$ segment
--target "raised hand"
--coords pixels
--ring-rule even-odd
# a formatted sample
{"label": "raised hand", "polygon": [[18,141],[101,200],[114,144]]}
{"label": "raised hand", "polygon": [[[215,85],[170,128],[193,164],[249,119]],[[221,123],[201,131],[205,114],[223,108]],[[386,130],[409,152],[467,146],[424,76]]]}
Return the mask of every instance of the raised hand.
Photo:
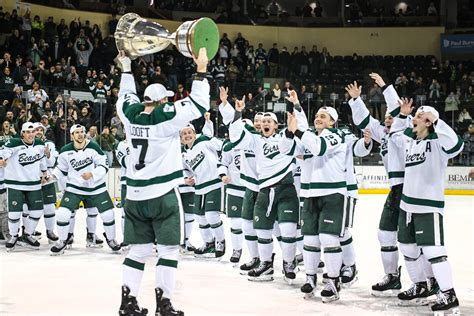
{"label": "raised hand", "polygon": [[119,52],[119,56],[118,54],[117,59],[121,66],[123,72],[131,72],[131,61],[129,57],[124,53],[126,52],[122,50],[120,51]]}
{"label": "raised hand", "polygon": [[231,178],[227,176],[223,176],[221,179],[224,184],[227,184],[231,182]]}
{"label": "raised hand", "polygon": [[349,84],[345,89],[349,94],[352,98],[358,98],[361,94],[362,90],[362,86],[358,86],[357,82],[355,80],[353,84]]}
{"label": "raised hand", "polygon": [[225,88],[222,86],[219,87],[220,95],[220,99],[223,105],[225,106],[227,104],[228,94],[228,87]]}
{"label": "raised hand", "polygon": [[236,99],[238,100],[235,101],[235,110],[238,112],[242,112],[242,111],[245,107],[245,94],[241,100]]}
{"label": "raised hand", "polygon": [[295,104],[299,103],[298,96],[295,90],[289,90],[288,92],[288,96],[286,98],[288,101],[294,104]]}
{"label": "raised hand", "polygon": [[197,67],[197,72],[200,73],[204,73],[207,71],[207,67],[208,61],[207,51],[205,47],[201,47],[199,51],[198,56],[193,56],[194,62],[196,63]]}
{"label": "raised hand", "polygon": [[375,80],[376,84],[380,87],[381,87],[385,86],[385,82],[384,81],[380,75],[376,73],[370,73],[369,75],[371,79]]}
{"label": "raised hand", "polygon": [[290,132],[294,133],[297,129],[297,119],[295,115],[289,112],[287,112],[287,118],[288,118],[287,122],[288,126],[287,128]]}
{"label": "raised hand", "polygon": [[205,121],[210,121],[211,114],[209,112],[205,112],[204,115]]}
{"label": "raised hand", "polygon": [[365,129],[363,132],[364,139],[364,143],[367,145],[369,145],[371,141],[371,134],[370,129]]}
{"label": "raised hand", "polygon": [[412,111],[413,107],[412,108],[413,100],[414,99],[402,98],[398,102],[400,106],[400,113],[406,116],[410,115]]}

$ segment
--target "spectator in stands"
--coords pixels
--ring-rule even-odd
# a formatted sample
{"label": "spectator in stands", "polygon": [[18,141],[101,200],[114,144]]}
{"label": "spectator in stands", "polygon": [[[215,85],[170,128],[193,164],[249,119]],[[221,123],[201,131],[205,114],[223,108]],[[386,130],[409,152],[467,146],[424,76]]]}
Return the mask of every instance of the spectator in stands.
{"label": "spectator in stands", "polygon": [[79,75],[76,70],[76,67],[74,66],[70,66],[69,73],[67,74],[65,82],[67,87],[74,88],[80,88],[82,83],[82,81]]}
{"label": "spectator in stands", "polygon": [[247,64],[254,65],[255,65],[256,61],[256,57],[253,45],[249,45],[246,50],[245,53],[245,57],[247,61]]}
{"label": "spectator in stands", "polygon": [[310,68],[309,70],[311,74],[313,79],[316,79],[318,75],[319,71],[320,63],[320,58],[321,54],[318,50],[316,45],[313,45],[311,52],[309,52],[308,57]]}
{"label": "spectator in stands", "polygon": [[245,70],[244,71],[242,78],[243,78],[243,82],[248,83],[253,83],[255,79],[254,71],[253,70],[251,64],[247,65]]}
{"label": "spectator in stands", "polygon": [[30,41],[31,41],[31,48],[27,50],[27,57],[32,61],[35,66],[40,64],[39,63],[43,56],[43,52],[39,49],[34,37],[32,37]]}
{"label": "spectator in stands", "polygon": [[285,78],[285,79],[288,78],[289,71],[291,63],[291,56],[287,50],[287,48],[285,47],[283,47],[279,56],[279,63],[280,77]]}
{"label": "spectator in stands", "polygon": [[51,15],[44,24],[44,38],[47,43],[50,44],[52,43],[55,37],[56,35],[57,37],[57,26],[55,22],[54,23],[54,19]]}
{"label": "spectator in stands", "polygon": [[263,47],[263,44],[259,42],[257,50],[255,52],[255,59],[257,63],[260,62],[264,64],[266,64],[267,60],[267,55],[266,51]]}
{"label": "spectator in stands", "polygon": [[279,53],[277,46],[277,43],[274,43],[272,48],[268,51],[268,56],[269,76],[273,78],[277,77],[278,73]]}
{"label": "spectator in stands", "polygon": [[330,70],[330,68],[331,56],[326,47],[323,47],[321,54],[320,63],[320,67],[319,67],[321,71],[326,72]]}
{"label": "spectator in stands", "polygon": [[[111,128],[115,128],[117,132],[117,136],[121,139],[123,139],[125,138],[125,134],[124,127],[116,111],[115,110],[111,119]],[[176,97],[176,94],[175,95]]]}
{"label": "spectator in stands", "polygon": [[65,145],[70,142],[70,134],[68,129],[67,131],[67,124],[64,118],[58,118],[54,127],[54,137],[56,146],[59,150]]}
{"label": "spectator in stands", "polygon": [[5,67],[2,74],[1,72],[0,75],[0,89],[2,90],[6,90],[6,93],[3,94],[10,98],[14,87],[15,85],[13,77],[12,77],[10,68],[6,67]]}
{"label": "spectator in stands", "polygon": [[97,126],[95,125],[91,125],[86,135],[86,138],[91,141],[96,141],[97,131]]}
{"label": "spectator in stands", "polygon": [[474,164],[474,123],[473,123],[469,125],[468,130],[464,133],[463,137],[464,143],[464,147],[462,152],[459,156],[459,160],[460,164],[468,166],[473,166]]}
{"label": "spectator in stands", "polygon": [[159,83],[165,86],[167,86],[167,79],[165,75],[163,74],[160,66],[156,66],[155,69],[154,73],[151,75],[150,80],[150,84]]}
{"label": "spectator in stands", "polygon": [[107,112],[108,106],[107,97],[110,93],[109,87],[104,85],[103,81],[99,80],[94,86],[89,87],[94,98],[93,108],[94,118],[97,124],[104,121]]}
{"label": "spectator in stands", "polygon": [[34,83],[33,81],[32,89],[27,90],[27,98],[28,102],[38,104],[42,109],[43,105],[43,101],[44,102],[49,99],[49,97],[47,93],[40,86],[39,82],[35,81]]}
{"label": "spectator in stands", "polygon": [[432,82],[429,87],[429,99],[432,100],[439,100],[440,98],[440,93],[441,87],[437,80],[438,79],[432,79]]}
{"label": "spectator in stands", "polygon": [[458,106],[460,102],[458,96],[453,91],[446,97],[445,101],[445,105],[444,112],[445,112],[447,121],[451,122],[451,124],[454,124],[454,118],[455,112],[459,110]]}
{"label": "spectator in stands", "polygon": [[219,44],[224,46],[225,47],[227,52],[229,52],[231,48],[232,44],[229,38],[228,37],[227,33],[224,33],[221,39]]}
{"label": "spectator in stands", "polygon": [[246,41],[245,39],[240,32],[238,32],[237,37],[233,43],[237,45],[237,49],[242,53],[245,52],[246,45]]}
{"label": "spectator in stands", "polygon": [[314,14],[314,16],[317,17],[322,17],[323,11],[323,9],[319,1],[316,1],[315,6],[314,10],[313,8]]}
{"label": "spectator in stands", "polygon": [[255,79],[257,83],[262,84],[263,84],[263,79],[265,75],[266,69],[265,65],[262,60],[259,60],[256,65],[255,74]]}
{"label": "spectator in stands", "polygon": [[187,98],[185,97],[189,96],[189,92],[186,90],[185,90],[183,85],[182,84],[178,84],[178,88],[173,98],[174,103],[175,102],[182,99]]}
{"label": "spectator in stands", "polygon": [[86,128],[86,130],[90,130],[89,129],[93,123],[92,116],[90,109],[88,106],[84,106],[81,110],[77,120],[79,124],[80,124]]}
{"label": "spectator in stands", "polygon": [[274,102],[277,102],[281,100],[282,96],[282,92],[278,83],[275,83],[275,85],[273,89],[272,90],[271,100]]}
{"label": "spectator in stands", "polygon": [[427,10],[427,15],[430,16],[437,16],[438,14],[437,8],[435,6],[434,2],[431,2],[429,5],[428,9]]}
{"label": "spectator in stands", "polygon": [[113,162],[113,153],[115,141],[115,139],[113,135],[111,135],[109,126],[103,126],[101,134],[96,136],[96,141],[99,145],[104,153],[106,154],[107,158],[108,166],[111,167]]}
{"label": "spectator in stands", "polygon": [[34,37],[37,42],[40,40],[42,34],[43,28],[44,30],[44,25],[39,16],[37,15],[35,15],[33,20],[31,23],[31,28],[32,28],[31,32],[31,36]]}
{"label": "spectator in stands", "polygon": [[459,114],[458,118],[458,122],[461,123],[468,121],[470,123],[472,120],[472,118],[469,113],[467,109],[467,108],[464,107],[462,111]]}
{"label": "spectator in stands", "polygon": [[461,79],[457,84],[457,86],[459,86],[461,94],[462,98],[463,97],[468,93],[468,90],[472,83],[467,74],[463,74],[463,75]]}
{"label": "spectator in stands", "polygon": [[174,57],[170,55],[171,56],[168,56],[166,61],[163,66],[164,68],[168,82],[168,86],[171,90],[176,91],[178,84],[177,69],[175,63]]}
{"label": "spectator in stands", "polygon": [[373,115],[376,119],[381,120],[383,116],[382,117],[381,106],[382,102],[384,99],[383,95],[382,90],[375,82],[371,88],[370,88],[368,96],[369,102],[370,105],[373,113]]}
{"label": "spectator in stands", "polygon": [[271,16],[277,16],[282,12],[282,8],[280,4],[275,0],[273,0],[267,5],[266,10],[266,12]]}
{"label": "spectator in stands", "polygon": [[227,60],[229,56],[228,54],[228,50],[227,46],[225,46],[221,41],[219,48],[219,57],[223,60]]}
{"label": "spectator in stands", "polygon": [[31,37],[32,28],[31,13],[29,8],[28,8],[23,16],[21,20],[22,20],[21,27],[21,31],[22,33],[25,38],[26,42],[29,42]]}
{"label": "spectator in stands", "polygon": [[299,58],[299,67],[300,65],[299,74],[300,76],[304,77],[308,74],[309,68],[309,56],[306,50],[306,47],[302,45]]}
{"label": "spectator in stands", "polygon": [[229,62],[226,73],[226,77],[228,81],[229,90],[231,95],[235,94],[235,91],[237,79],[240,73],[239,69],[238,68],[235,64],[233,59],[230,59]]}
{"label": "spectator in stands", "polygon": [[91,42],[90,42],[88,38],[84,38],[88,45],[87,49],[85,44],[80,42],[82,41],[81,37],[77,38],[73,47],[76,55],[76,64],[80,72],[86,69],[89,65],[89,58],[93,50],[93,46]]}
{"label": "spectator in stands", "polygon": [[0,131],[0,141],[5,143],[16,135],[16,132],[14,127],[9,120],[5,120],[2,125],[2,127]]}

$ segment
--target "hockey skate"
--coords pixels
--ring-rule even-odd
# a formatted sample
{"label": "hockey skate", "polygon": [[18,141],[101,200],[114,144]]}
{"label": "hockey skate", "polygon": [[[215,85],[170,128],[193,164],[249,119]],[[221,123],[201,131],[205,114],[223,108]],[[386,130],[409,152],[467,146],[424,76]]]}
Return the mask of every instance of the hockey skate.
{"label": "hockey skate", "polygon": [[60,240],[58,240],[55,245],[51,247],[50,252],[51,250],[51,256],[56,256],[64,254],[64,253],[68,246],[68,242],[69,240],[64,241]]}
{"label": "hockey skate", "polygon": [[306,282],[301,288],[301,292],[303,292],[305,294],[304,299],[309,299],[313,297],[314,297],[314,292],[316,288],[317,282],[317,276],[316,274],[312,275],[308,274],[306,276]]}
{"label": "hockey skate", "polygon": [[102,248],[103,246],[103,240],[99,239],[97,235],[93,233],[89,233],[89,231],[86,236],[86,247],[89,248]]}
{"label": "hockey skate", "polygon": [[18,240],[18,235],[14,236],[11,236],[6,243],[6,251],[9,252],[13,251],[14,250]]}
{"label": "hockey skate", "polygon": [[409,289],[398,294],[399,302],[399,306],[417,306],[428,305],[428,301],[426,298],[428,293],[428,289],[427,282],[423,281],[424,282],[413,283]]}
{"label": "hockey skate", "polygon": [[[40,240],[42,235],[42,233],[40,232],[35,230],[32,235],[34,237],[38,240]],[[23,226],[21,227],[22,231],[22,235],[25,235],[25,226]]]}
{"label": "hockey skate", "polygon": [[258,257],[254,257],[250,262],[245,263],[240,266],[240,274],[243,275],[248,275],[249,271],[250,271],[253,269],[254,269],[259,266],[260,262],[259,258]]}
{"label": "hockey skate", "polygon": [[156,308],[155,316],[184,316],[184,312],[180,311],[181,310],[175,310],[169,299],[163,297],[163,292],[160,288],[156,288],[155,290],[157,307]]}
{"label": "hockey skate", "polygon": [[328,303],[334,301],[339,300],[340,284],[339,278],[335,278],[328,278],[328,280],[324,288],[321,292],[322,302],[324,303]]}
{"label": "hockey skate", "polygon": [[429,297],[434,295],[438,295],[440,289],[436,279],[433,277],[432,277],[427,280],[428,291],[426,297]]}
{"label": "hockey skate", "polygon": [[271,261],[260,261],[260,262],[259,266],[254,269],[250,270],[248,273],[249,278],[247,279],[250,281],[272,281],[274,280],[273,275],[274,271],[273,266],[273,260]]}
{"label": "hockey skate", "polygon": [[295,256],[295,258],[297,265],[303,264],[303,254],[299,254]]}
{"label": "hockey skate", "polygon": [[394,274],[389,274],[385,275],[383,280],[372,286],[371,295],[378,297],[390,297],[397,296],[400,292],[402,286],[400,281],[401,265],[398,269],[398,273]]}
{"label": "hockey skate", "polygon": [[231,255],[230,262],[233,263],[234,263],[234,267],[235,267],[239,266],[237,265],[240,260],[241,255],[242,253],[242,249],[238,250],[233,250],[232,257]]}
{"label": "hockey skate", "polygon": [[46,233],[47,238],[48,240],[48,244],[53,244],[59,240],[58,236],[52,231],[47,230]]}
{"label": "hockey skate", "polygon": [[68,233],[67,242],[66,249],[71,249],[72,247],[73,242],[74,244],[74,234],[72,233]]}
{"label": "hockey skate", "polygon": [[219,260],[224,256],[226,248],[225,245],[225,240],[221,240],[223,241],[216,241],[215,246],[215,257],[219,259]]}
{"label": "hockey skate", "polygon": [[36,250],[39,250],[40,246],[40,243],[35,238],[30,235],[27,235],[25,234],[20,237],[19,236],[18,242],[24,247]]}
{"label": "hockey skate", "polygon": [[215,252],[216,254],[215,243],[216,242],[212,241],[206,243],[202,246],[194,251],[194,254],[196,258],[203,258],[207,259],[214,258],[216,257]]}
{"label": "hockey skate", "polygon": [[180,249],[180,253],[184,255],[189,255],[194,254],[194,253],[196,249],[193,245],[189,244],[187,245],[181,245]]}
{"label": "hockey skate", "polygon": [[358,280],[357,276],[358,272],[356,268],[355,264],[351,266],[344,266],[341,268],[340,275],[341,283],[342,287],[347,288],[348,288]]}
{"label": "hockey skate", "polygon": [[148,311],[146,308],[141,308],[138,304],[136,297],[128,295],[130,294],[130,290],[126,285],[122,286],[122,294],[121,305],[119,311],[119,315],[128,316],[134,316],[147,315]]}
{"label": "hockey skate", "polygon": [[448,314],[455,315],[460,315],[461,313],[459,309],[459,302],[456,296],[454,289],[450,289],[445,291],[439,291],[437,297],[436,303],[430,307],[433,312],[435,316],[440,316]]}
{"label": "hockey skate", "polygon": [[114,253],[120,251],[121,247],[119,243],[114,239],[109,240],[106,235],[106,233],[103,234],[103,235],[105,238],[108,245]]}
{"label": "hockey skate", "polygon": [[283,269],[282,273],[284,274],[284,280],[290,285],[292,285],[296,277],[295,266],[296,268],[295,260],[294,260],[290,262],[283,261]]}

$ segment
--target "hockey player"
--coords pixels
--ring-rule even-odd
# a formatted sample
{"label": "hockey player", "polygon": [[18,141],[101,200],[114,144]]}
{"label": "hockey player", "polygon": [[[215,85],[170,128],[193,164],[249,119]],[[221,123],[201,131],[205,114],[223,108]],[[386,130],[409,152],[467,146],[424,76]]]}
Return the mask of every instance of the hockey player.
{"label": "hockey player", "polygon": [[[431,106],[420,106],[412,120],[413,128],[408,128],[403,132],[396,132],[397,136],[403,136],[406,151],[405,162],[405,175],[408,180],[404,185],[401,198],[398,237],[401,251],[405,257],[415,260],[423,254],[430,261],[434,275],[439,285],[438,299],[435,304],[431,306],[432,311],[458,311],[459,302],[454,289],[451,267],[447,259],[447,254],[444,244],[443,219],[444,213],[444,183],[445,173],[449,159],[453,158],[461,152],[464,144],[462,139],[443,121],[439,117],[439,113]],[[421,288],[427,286],[416,279],[412,279],[413,285],[408,291],[404,292],[406,296],[417,297]],[[400,115],[407,117],[411,112],[412,101],[403,100],[400,110]]]}
{"label": "hockey player", "polygon": [[219,165],[218,152],[222,150],[223,142],[216,138],[207,136],[203,134],[197,137],[193,126],[190,124],[180,131],[182,141],[185,145],[184,160],[193,172],[193,176],[195,184],[194,213],[199,223],[201,229],[208,229],[209,225],[213,235],[202,234],[203,238],[207,238],[202,247],[195,250],[195,255],[199,256],[221,258],[225,252],[225,237],[223,223],[220,217],[221,193],[222,184],[218,174],[218,163]]}
{"label": "hockey player", "polygon": [[51,255],[57,255],[62,254],[67,245],[69,234],[71,216],[79,206],[80,202],[83,202],[85,208],[91,208],[96,207],[103,221],[106,240],[109,247],[114,251],[120,250],[120,246],[115,240],[115,228],[114,207],[106,188],[105,182],[108,169],[105,155],[97,144],[85,139],[85,129],[82,125],[76,124],[70,128],[71,137],[73,141],[62,148],[58,158],[58,163],[53,172],[56,179],[63,178],[59,181],[64,181],[66,187],[57,212],[57,220],[59,240],[51,249]]}
{"label": "hockey player", "polygon": [[168,98],[174,94],[159,83],[150,85],[144,91],[144,103],[140,103],[136,93],[135,83],[131,70],[131,61],[122,50],[118,57],[123,69],[120,85],[119,99],[117,103],[117,112],[125,127],[130,146],[130,163],[127,169],[127,201],[125,205],[125,243],[130,244],[130,250],[123,264],[122,300],[119,315],[146,315],[148,311],[139,307],[136,299],[144,269],[145,260],[152,250],[153,242],[157,242],[158,260],[156,268],[156,285],[155,292],[157,305],[156,315],[184,315],[183,312],[175,310],[170,301],[174,292],[176,268],[178,263],[179,249],[183,237],[182,225],[182,207],[177,186],[183,182],[183,176],[180,146],[179,131],[193,120],[202,116],[210,107],[209,85],[205,76],[208,60],[205,48],[201,48],[198,57],[194,58],[198,72],[194,79],[190,95],[174,103],[168,103]]}
{"label": "hockey player", "polygon": [[[382,89],[388,107],[384,126],[372,117],[360,98],[361,88],[355,83],[347,86],[346,90],[352,98],[349,102],[355,124],[361,129],[369,129],[373,139],[381,144],[380,153],[388,174],[391,190],[385,203],[380,222],[378,236],[381,247],[382,260],[386,274],[382,281],[372,286],[372,296],[388,296],[399,293],[401,288],[400,275],[398,264],[397,232],[398,226],[399,208],[404,179],[404,173],[405,167],[403,163],[404,152],[403,140],[399,137],[392,137],[395,131],[405,130],[409,123],[406,117],[399,117],[400,105],[400,99],[392,85],[386,84],[380,75],[372,72],[371,77]],[[412,273],[412,278],[419,278],[418,282],[424,282],[424,287],[419,289],[419,297],[426,297],[436,293],[438,287],[430,266],[423,256],[414,260],[405,259],[408,273]],[[399,296],[409,303],[412,299],[400,292]],[[424,269],[424,273],[414,273],[420,271]],[[425,281],[425,275],[428,282]]]}
{"label": "hockey player", "polygon": [[[54,182],[43,182],[42,187],[44,210],[44,220],[46,229],[46,233],[49,243],[55,243],[58,239],[54,232],[55,222],[56,198],[56,191]],[[55,166],[58,155],[55,144],[51,141],[46,138],[45,135],[46,128],[40,123],[33,123],[36,133],[35,137],[43,142],[45,150],[44,151],[47,164],[48,172],[48,178]]]}
{"label": "hockey player", "polygon": [[130,151],[129,144],[126,138],[119,142],[115,151],[116,158],[120,165],[120,177],[121,193],[120,197],[121,213],[121,223],[122,235],[124,234],[124,230],[125,214],[124,207],[126,200],[126,194],[127,192],[126,179],[127,157],[129,157]]}
{"label": "hockey player", "polygon": [[293,184],[293,174],[296,152],[296,142],[284,136],[284,132],[277,133],[278,121],[274,113],[265,113],[262,119],[262,135],[253,133],[241,119],[242,111],[245,106],[244,102],[236,102],[235,111],[235,117],[229,129],[230,140],[234,143],[236,149],[242,149],[251,150],[255,153],[258,176],[258,192],[254,208],[253,221],[254,227],[257,233],[260,262],[259,266],[250,271],[248,275],[250,280],[273,280],[273,249],[272,236],[274,223],[278,217],[282,240],[283,272],[285,278],[290,284],[296,278],[295,269],[296,237],[299,203],[295,188]]}
{"label": "hockey player", "polygon": [[24,233],[19,241],[24,245],[35,249],[39,249],[40,244],[32,235],[43,212],[43,200],[41,188],[41,183],[46,175],[47,167],[44,151],[44,143],[40,140],[35,138],[35,129],[33,123],[27,122],[22,125],[21,132],[21,138],[11,138],[5,145],[0,156],[0,164],[6,164],[5,173],[5,183],[7,188],[8,200],[8,209],[9,233],[11,237],[6,244],[7,251],[13,250],[18,240],[19,224],[20,219],[23,209],[23,204],[26,203],[30,213]]}
{"label": "hockey player", "polygon": [[[245,191],[245,187],[241,185],[240,176],[241,149],[234,149],[233,143],[227,142],[224,146],[222,151],[221,162],[219,169],[219,176],[226,187],[225,200],[225,209],[227,216],[231,222],[231,237],[233,252],[230,261],[235,264],[239,262],[242,252],[242,204]],[[247,120],[247,124],[252,125],[251,121]]]}
{"label": "hockey player", "polygon": [[287,137],[291,138],[295,136],[299,138],[305,147],[304,159],[301,165],[301,196],[305,197],[302,215],[302,233],[304,237],[304,262],[307,279],[301,290],[308,295],[312,294],[315,288],[317,279],[316,273],[321,253],[321,247],[324,249],[328,280],[321,292],[322,302],[329,302],[339,299],[340,283],[339,276],[342,263],[342,252],[339,238],[343,236],[345,228],[346,178],[346,145],[344,141],[344,135],[338,130],[332,128],[339,116],[333,107],[321,107],[316,114],[314,125],[317,133],[308,130],[307,118],[302,109],[295,91],[290,91],[288,100],[294,104],[294,114],[288,112],[288,132]]}

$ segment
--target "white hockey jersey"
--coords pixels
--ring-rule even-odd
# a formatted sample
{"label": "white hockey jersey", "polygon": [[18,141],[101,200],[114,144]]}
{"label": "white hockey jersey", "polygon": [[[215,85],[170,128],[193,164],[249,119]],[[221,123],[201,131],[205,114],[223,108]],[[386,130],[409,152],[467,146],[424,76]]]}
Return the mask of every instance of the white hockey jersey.
{"label": "white hockey jersey", "polygon": [[358,198],[358,189],[356,175],[354,165],[354,157],[364,157],[370,154],[372,147],[372,141],[366,148],[363,138],[359,139],[352,133],[346,129],[340,129],[345,138],[346,148],[346,174],[347,196],[356,199]]}
{"label": "white hockey jersey", "polygon": [[[5,189],[6,191],[5,180],[5,167],[0,167],[0,192],[3,192]],[[4,141],[0,140],[0,155],[4,147],[5,143]]]}
{"label": "white hockey jersey", "polygon": [[[371,131],[373,139],[381,144],[380,153],[389,178],[389,183],[391,187],[404,183],[405,166],[404,168],[404,149],[403,144],[394,141],[390,136],[398,130],[394,130],[393,124],[389,135],[379,121],[373,118],[360,97],[355,100],[351,99],[349,102],[352,112],[353,122],[362,130],[367,128]],[[399,99],[398,95],[392,85],[389,85],[383,92],[387,104],[388,110],[394,118],[398,115],[400,108],[398,103]],[[400,130],[402,130],[409,125],[403,125]]]}
{"label": "white hockey jersey", "polygon": [[193,172],[195,183],[195,193],[201,195],[222,187],[222,183],[218,175],[218,166],[219,162],[218,151],[221,151],[223,145],[222,141],[216,138],[211,138],[201,134],[194,142],[192,148],[185,148],[184,158],[185,162]]}
{"label": "white hockey jersey", "polygon": [[[49,175],[52,175],[54,169],[57,163],[58,155],[59,157],[59,152],[57,151],[55,143],[50,140],[46,139],[44,141],[44,147],[48,147],[50,154],[49,158],[45,155],[46,162]],[[42,184],[43,186],[56,182],[56,179],[51,177],[49,181],[45,183]]]}
{"label": "white hockey jersey", "polygon": [[191,121],[202,116],[210,107],[209,85],[206,79],[193,82],[191,92],[189,96],[174,103],[167,103],[156,108],[150,113],[144,112],[144,104],[140,103],[136,93],[134,80],[132,74],[122,74],[119,96],[117,103],[117,112],[124,125],[130,145],[130,163],[127,167],[126,179],[127,185],[127,199],[134,201],[152,199],[163,195],[184,182],[181,154],[181,147],[179,135],[179,131]]}
{"label": "white hockey jersey", "polygon": [[[75,149],[73,142],[66,144],[60,151],[57,165],[53,173],[59,181],[66,183],[65,191],[77,194],[86,195],[95,195],[106,191],[106,182],[108,169],[106,156],[97,143],[86,140],[86,144],[84,148],[80,150]],[[89,180],[85,180],[80,176],[86,172],[91,172],[93,176]]]}
{"label": "white hockey jersey", "polygon": [[23,191],[32,191],[41,190],[41,175],[47,171],[47,162],[44,153],[44,144],[40,139],[35,139],[33,145],[27,145],[19,138],[11,138],[5,145],[0,155],[0,158],[4,160],[8,160],[5,170],[5,184],[7,188]]}
{"label": "white hockey jersey", "polygon": [[435,132],[430,134],[424,139],[417,139],[413,133],[411,128],[406,129],[403,134],[397,133],[398,135],[402,135],[409,142],[404,142],[407,152],[405,158],[405,178],[408,180],[404,183],[400,206],[405,211],[411,213],[432,213],[436,212],[443,215],[445,202],[444,194],[445,184],[445,173],[449,159],[453,158],[462,151],[464,144],[463,140],[454,131],[450,126],[439,118],[434,126]]}
{"label": "white hockey jersey", "polygon": [[301,137],[301,141],[304,147],[304,151],[303,160],[301,164],[301,186],[300,197],[313,197],[324,196],[336,193],[347,195],[346,168],[346,153],[347,147],[343,133],[337,129],[324,129],[319,136],[313,131],[308,129],[307,119],[303,109],[298,110],[294,110],[298,123],[298,130],[305,131]]}
{"label": "white hockey jersey", "polygon": [[121,140],[123,141],[119,142],[115,151],[116,158],[120,165],[120,184],[125,186],[126,182],[126,177],[127,161],[128,161],[127,157],[129,157],[130,151],[129,142],[128,144],[127,140]]}
{"label": "white hockey jersey", "polygon": [[227,192],[231,195],[239,197],[243,197],[245,192],[245,186],[243,186],[240,179],[241,159],[241,150],[233,148],[233,144],[229,142],[224,145],[221,157],[221,163],[218,170],[218,175],[226,175],[231,178],[231,182],[225,185]]}
{"label": "white hockey jersey", "polygon": [[230,125],[229,132],[230,139],[233,144],[235,149],[250,150],[255,153],[256,161],[256,169],[258,177],[258,181],[259,189],[269,187],[278,183],[290,173],[292,174],[295,162],[297,142],[293,139],[289,139],[284,136],[284,132],[277,133],[270,137],[265,137],[249,129],[242,120],[237,120]]}

